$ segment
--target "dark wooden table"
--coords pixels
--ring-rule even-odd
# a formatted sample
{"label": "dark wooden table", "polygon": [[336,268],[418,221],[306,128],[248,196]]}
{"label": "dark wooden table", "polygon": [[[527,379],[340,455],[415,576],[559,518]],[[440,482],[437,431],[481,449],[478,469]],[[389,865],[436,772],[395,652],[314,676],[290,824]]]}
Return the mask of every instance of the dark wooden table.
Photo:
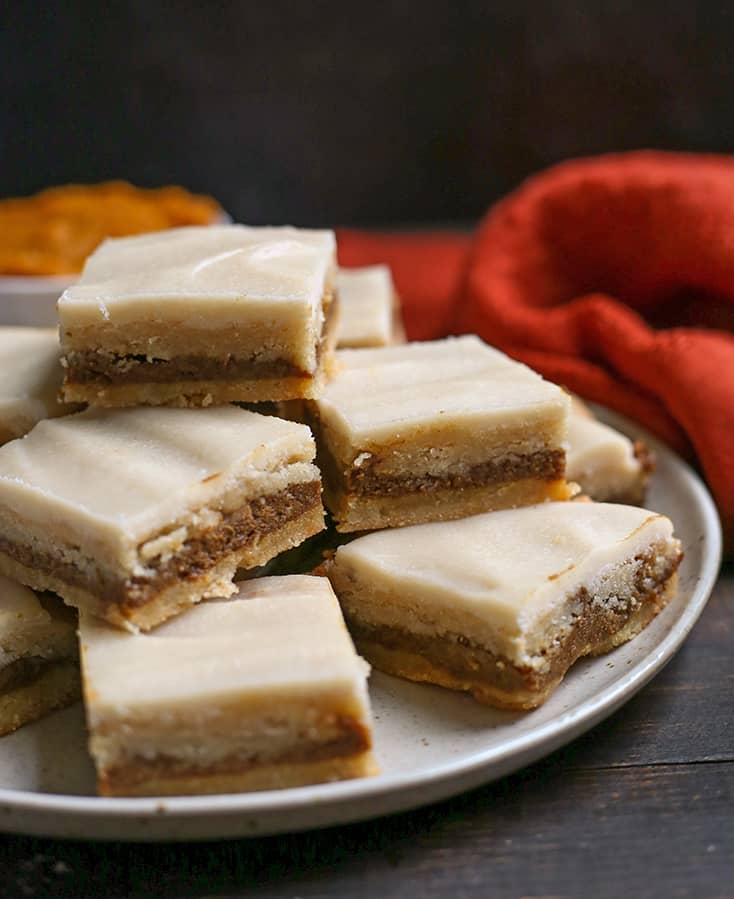
{"label": "dark wooden table", "polygon": [[659,676],[619,712],[573,744],[519,774],[438,805],[377,821],[305,834],[209,844],[130,845],[65,842],[22,837],[0,837],[0,897],[137,897],[259,896],[265,899],[308,897],[374,899],[521,897],[559,897],[700,899],[734,897],[734,564],[724,569],[705,612],[682,650]]}

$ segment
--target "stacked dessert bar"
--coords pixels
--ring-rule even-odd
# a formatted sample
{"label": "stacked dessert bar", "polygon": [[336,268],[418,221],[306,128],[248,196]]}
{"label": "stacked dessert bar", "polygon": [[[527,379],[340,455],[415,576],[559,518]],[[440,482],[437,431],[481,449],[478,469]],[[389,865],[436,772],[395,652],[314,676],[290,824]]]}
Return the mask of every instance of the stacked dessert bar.
{"label": "stacked dessert bar", "polygon": [[[149,237],[109,240],[90,258],[80,281],[59,299],[63,401],[89,404],[86,410],[51,419],[72,409],[31,403],[37,425],[28,413],[14,429],[30,432],[0,448],[0,571],[24,586],[24,603],[60,608],[58,597],[79,610],[82,675],[92,750],[103,793],[132,795],[270,788],[373,773],[366,665],[357,657],[328,580],[305,577],[234,583],[235,572],[249,573],[323,529],[324,514],[313,438],[308,427],[230,404],[302,399],[321,393],[336,339],[335,244],[332,232],[233,226],[179,229]],[[12,620],[3,636],[8,672],[2,683],[13,696],[58,654],[50,635],[47,648],[32,645],[22,658],[24,632]],[[44,368],[60,351],[41,333]],[[23,722],[15,713],[7,729]]]}
{"label": "stacked dessert bar", "polygon": [[341,545],[326,568],[359,651],[377,668],[395,675],[468,692],[481,702],[522,710],[542,703],[580,656],[606,651],[637,634],[669,600],[674,591],[681,550],[668,518],[634,507],[593,502],[568,502],[578,488],[567,471],[567,461],[575,465],[587,497],[641,501],[648,473],[627,439],[592,419],[565,391],[471,336],[401,346],[338,351],[336,373],[319,397],[304,403],[304,416],[316,436],[326,504],[340,532],[373,532]]}
{"label": "stacked dessert bar", "polygon": [[[20,348],[0,414],[0,576],[0,728],[6,732],[75,698],[79,671],[68,606],[77,608],[83,693],[100,792],[110,795],[153,795],[269,789],[374,774],[366,662],[397,676],[469,692],[482,703],[528,709],[545,700],[577,657],[610,649],[637,633],[670,600],[681,550],[667,518],[630,506],[571,501],[578,490],[568,475],[573,419],[569,394],[472,336],[403,345],[396,290],[385,267],[337,272],[332,232],[233,225],[183,229],[105,242],[89,259],[80,281],[59,300],[61,346],[47,333],[0,335]],[[591,498],[640,500],[649,469],[622,436],[580,427],[576,478]],[[310,576],[288,572],[288,552],[324,529],[324,501],[342,545]],[[262,576],[278,558],[286,567],[281,577]],[[63,367],[60,401],[52,396]]]}
{"label": "stacked dessert bar", "polygon": [[234,225],[184,228],[105,242],[88,260],[79,283],[64,292],[58,304],[65,375],[63,399],[114,407],[169,403],[186,406],[281,400],[318,395],[325,378],[331,350],[336,342],[335,240],[332,232]]}
{"label": "stacked dessert bar", "polygon": [[405,335],[401,320],[399,296],[394,286],[390,269],[383,264],[360,268],[339,270],[336,281],[339,298],[340,310],[337,334],[337,346],[341,348],[380,347],[404,342]]}
{"label": "stacked dessert bar", "polygon": [[341,531],[357,531],[457,518],[489,510],[571,497],[565,478],[565,442],[570,399],[563,390],[472,336],[386,348],[338,351],[337,373],[317,399],[306,402],[306,417],[316,434],[327,505]]}
{"label": "stacked dessert bar", "polygon": [[0,445],[24,435],[39,421],[67,414],[82,407],[61,403],[58,396],[62,381],[58,335],[54,329],[6,326],[0,328],[0,358],[2,362],[2,376],[0,380]]}

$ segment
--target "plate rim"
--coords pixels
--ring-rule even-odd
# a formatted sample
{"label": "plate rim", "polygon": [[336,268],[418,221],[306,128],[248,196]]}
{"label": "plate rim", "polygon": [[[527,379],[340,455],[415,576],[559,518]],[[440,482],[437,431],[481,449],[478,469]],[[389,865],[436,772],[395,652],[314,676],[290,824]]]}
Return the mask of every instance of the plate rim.
{"label": "plate rim", "polygon": [[[79,819],[121,820],[155,818],[161,823],[197,817],[277,815],[286,811],[313,810],[314,823],[296,822],[288,828],[270,824],[238,827],[213,828],[211,838],[230,836],[260,836],[359,820],[390,812],[404,811],[435,802],[506,775],[559,748],[603,720],[646,685],[677,652],[701,614],[717,580],[722,554],[722,534],[718,511],[707,488],[688,463],[637,424],[603,407],[595,407],[603,421],[622,431],[644,440],[656,453],[663,455],[696,498],[706,535],[697,581],[689,600],[660,642],[617,680],[552,719],[500,745],[432,765],[428,771],[422,769],[338,782],[262,792],[196,796],[115,798],[0,788],[0,811],[22,814],[44,812],[56,817],[52,826],[43,827],[43,822],[13,821],[0,821],[0,831],[59,835],[64,819],[73,835],[81,832],[73,822]],[[167,835],[158,831],[129,837],[100,835],[91,839],[146,840],[203,839],[185,835]],[[339,813],[323,821],[318,813],[332,807]],[[364,810],[361,803],[378,803],[383,800],[383,809]],[[338,810],[348,802],[354,805],[345,811]]]}
{"label": "plate rim", "polygon": [[80,278],[78,272],[77,274],[35,275],[0,275],[0,299],[6,300],[8,294],[33,293],[59,288],[63,289]]}

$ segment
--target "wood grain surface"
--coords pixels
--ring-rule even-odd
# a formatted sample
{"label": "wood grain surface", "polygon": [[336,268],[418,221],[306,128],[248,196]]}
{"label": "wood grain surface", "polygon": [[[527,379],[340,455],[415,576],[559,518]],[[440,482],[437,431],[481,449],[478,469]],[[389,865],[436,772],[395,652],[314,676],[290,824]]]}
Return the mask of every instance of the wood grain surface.
{"label": "wood grain surface", "polygon": [[569,746],[520,773],[457,798],[421,810],[361,824],[296,835],[206,844],[131,845],[67,842],[8,836],[0,844],[0,897],[136,897],[232,897],[354,899],[470,899],[535,897],[709,899],[734,898],[734,565],[726,567],[702,617],[681,651],[660,675],[618,713]]}

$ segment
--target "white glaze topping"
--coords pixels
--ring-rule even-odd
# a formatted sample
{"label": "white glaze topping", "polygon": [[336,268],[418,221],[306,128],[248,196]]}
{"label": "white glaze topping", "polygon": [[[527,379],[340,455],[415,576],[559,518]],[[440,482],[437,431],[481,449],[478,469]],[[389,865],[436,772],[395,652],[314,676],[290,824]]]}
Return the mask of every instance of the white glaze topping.
{"label": "white glaze topping", "polygon": [[89,257],[79,281],[62,294],[58,306],[62,327],[111,319],[120,323],[148,313],[162,320],[172,317],[194,318],[196,326],[205,328],[213,315],[218,322],[223,315],[235,320],[259,310],[286,305],[308,310],[311,315],[320,314],[321,300],[327,280],[335,264],[335,240],[333,232],[290,228],[256,228],[239,225],[179,228],[137,236],[107,240]]}
{"label": "white glaze topping", "polygon": [[327,385],[320,399],[315,401],[323,423],[349,435],[355,445],[371,440],[399,439],[414,430],[429,427],[447,427],[457,423],[470,427],[474,424],[502,427],[525,421],[531,426],[551,417],[557,423],[562,420],[564,427],[570,400],[565,392],[528,368],[485,344],[474,335],[435,341],[372,349],[348,349],[337,352],[338,373]]}
{"label": "white glaze topping", "polygon": [[80,617],[80,639],[87,693],[95,714],[130,709],[141,711],[159,706],[172,713],[185,706],[212,708],[236,699],[240,707],[269,700],[306,698],[317,702],[319,694],[352,696],[367,709],[366,682],[368,667],[356,654],[328,579],[294,575],[286,577],[261,578],[240,583],[238,594],[223,602],[205,601],[148,634],[128,635],[83,612]]}
{"label": "white glaze topping", "polygon": [[614,574],[615,566],[628,562],[654,544],[665,544],[673,551],[671,520],[641,508],[612,504],[574,502],[552,503],[489,513],[447,523],[433,523],[372,533],[337,549],[335,568],[355,573],[361,583],[367,583],[383,598],[378,602],[356,596],[360,618],[417,632],[468,634],[512,657],[521,659],[547,637],[545,630],[565,601],[585,585],[593,594],[597,585]]}
{"label": "white glaze topping", "polygon": [[339,297],[339,318],[338,347],[376,347],[388,345],[394,341],[393,326],[393,316],[395,291],[389,267],[384,264],[352,269],[340,269],[337,276],[337,286]]}

